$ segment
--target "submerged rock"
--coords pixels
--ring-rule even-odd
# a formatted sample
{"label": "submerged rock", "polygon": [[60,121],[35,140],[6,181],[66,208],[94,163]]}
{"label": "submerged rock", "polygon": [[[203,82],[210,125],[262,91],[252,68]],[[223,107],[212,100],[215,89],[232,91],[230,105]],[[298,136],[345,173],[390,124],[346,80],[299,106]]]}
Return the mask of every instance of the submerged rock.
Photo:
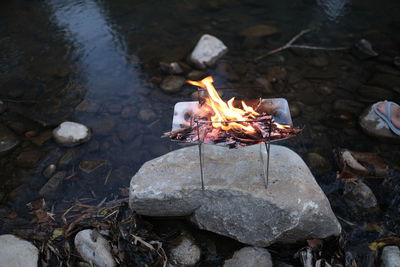
{"label": "submerged rock", "polygon": [[99,267],[112,267],[117,266],[110,252],[110,248],[108,243],[106,239],[100,234],[95,231],[90,229],[86,229],[79,232],[75,237],[74,243],[77,250],[84,260],[89,263]]}
{"label": "submerged rock", "polygon": [[39,193],[40,196],[48,196],[54,193],[65,177],[67,172],[61,171],[53,175],[43,186],[40,190]]}
{"label": "submerged rock", "polygon": [[197,44],[190,56],[190,61],[197,67],[201,69],[212,66],[217,60],[227,53],[228,49],[224,44],[224,43],[217,38],[211,35],[205,34],[200,38]]}
{"label": "submerged rock", "polygon": [[243,36],[252,38],[256,38],[273,35],[278,33],[281,31],[276,27],[268,25],[256,25],[244,29],[240,31],[240,35]]}
{"label": "submerged rock", "polygon": [[367,56],[371,57],[375,57],[379,55],[376,51],[374,51],[370,42],[365,39],[362,39],[357,42],[356,41],[355,47],[361,52]]}
{"label": "submerged rock", "polygon": [[131,181],[130,194],[130,207],[139,214],[151,216],[191,216],[191,220],[200,228],[233,238],[241,242],[257,246],[266,246],[275,242],[288,243],[314,238],[323,238],[340,233],[341,227],[333,213],[327,199],[302,159],[294,152],[283,146],[271,146],[270,171],[268,188],[265,187],[260,161],[260,149],[258,145],[243,148],[230,150],[216,146],[205,146],[205,191],[201,190],[198,150],[197,146],[187,147],[174,151],[145,163]]}
{"label": "submerged rock", "polygon": [[395,142],[400,142],[400,136],[397,135],[392,132],[385,121],[380,118],[375,112],[372,108],[372,106],[371,106],[365,110],[360,117],[360,125],[364,132],[369,135],[375,137],[376,137],[384,141]]}
{"label": "submerged rock", "polygon": [[57,168],[55,164],[51,164],[49,165],[44,169],[43,174],[46,178],[50,178],[55,172]]}
{"label": "submerged rock", "polygon": [[162,71],[168,74],[180,74],[187,73],[189,70],[190,72],[190,68],[187,64],[180,62],[174,62],[168,63],[164,62],[160,62],[160,67]]}
{"label": "submerged rock", "polygon": [[362,213],[373,213],[379,210],[378,202],[374,194],[370,188],[366,184],[359,180],[354,181],[346,181],[344,193],[344,198],[346,202],[354,211]]}
{"label": "submerged rock", "polygon": [[157,115],[153,110],[148,108],[144,108],[139,111],[138,117],[141,121],[146,122],[150,122],[154,121],[157,117]]}
{"label": "submerged rock", "polygon": [[381,259],[381,267],[400,267],[400,252],[399,247],[395,246],[387,246],[383,248]]}
{"label": "submerged rock", "polygon": [[0,266],[9,267],[34,267],[38,266],[38,257],[39,251],[34,245],[27,241],[21,239],[15,236],[10,234],[0,235]]}
{"label": "submerged rock", "polygon": [[173,248],[170,251],[169,256],[170,254],[170,259],[176,262],[177,264],[187,266],[193,266],[200,260],[201,252],[200,248],[193,242],[191,238],[184,236],[182,236],[179,243]]}
{"label": "submerged rock", "polygon": [[58,127],[53,130],[53,136],[56,141],[60,144],[66,146],[75,146],[85,142],[89,140],[91,136],[91,130],[87,127],[84,125],[79,123],[66,121],[66,122],[61,123]]}
{"label": "submerged rock", "polygon": [[4,125],[0,124],[0,156],[11,150],[16,147],[19,143],[19,141],[16,135]]}
{"label": "submerged rock", "polygon": [[185,83],[186,82],[185,78],[184,78],[180,76],[173,76],[173,75],[165,78],[162,82],[160,87],[166,92],[171,93],[173,93],[178,92]]}
{"label": "submerged rock", "polygon": [[257,267],[261,266],[266,267],[271,267],[273,266],[270,254],[267,249],[258,247],[245,247],[237,251],[236,251],[231,259],[225,261],[223,267]]}

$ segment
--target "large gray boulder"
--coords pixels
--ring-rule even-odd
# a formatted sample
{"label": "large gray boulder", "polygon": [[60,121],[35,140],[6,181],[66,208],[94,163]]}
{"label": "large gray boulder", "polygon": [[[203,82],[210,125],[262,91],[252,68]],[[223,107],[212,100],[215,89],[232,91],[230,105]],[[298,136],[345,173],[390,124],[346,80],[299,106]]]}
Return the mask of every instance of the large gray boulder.
{"label": "large gray boulder", "polygon": [[27,241],[21,239],[13,235],[10,234],[0,235],[0,267],[38,267],[38,257],[39,251],[34,245]]}
{"label": "large gray boulder", "polygon": [[[200,228],[233,238],[241,242],[256,246],[266,246],[275,242],[290,243],[300,240],[316,238],[323,238],[340,233],[341,227],[331,209],[329,202],[303,160],[294,152],[286,147],[273,145],[271,147],[269,186],[265,189],[260,162],[260,147],[257,145],[244,148],[230,150],[226,148],[215,146],[204,146],[205,162],[205,191],[201,190],[198,147],[194,146],[179,149],[145,163],[131,181],[130,190],[130,207],[139,214],[153,216],[191,216],[191,220]],[[264,159],[266,159],[266,152],[263,146]]]}

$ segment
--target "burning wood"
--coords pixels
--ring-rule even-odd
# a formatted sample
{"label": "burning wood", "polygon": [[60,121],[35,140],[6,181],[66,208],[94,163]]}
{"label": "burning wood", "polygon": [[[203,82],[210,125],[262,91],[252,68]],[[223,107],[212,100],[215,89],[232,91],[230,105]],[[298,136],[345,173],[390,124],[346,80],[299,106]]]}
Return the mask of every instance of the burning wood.
{"label": "burning wood", "polygon": [[[293,137],[302,131],[295,128],[288,124],[282,124],[275,122],[274,117],[271,112],[267,112],[261,108],[261,100],[254,108],[243,101],[235,101],[233,98],[226,102],[221,99],[213,85],[213,81],[212,77],[208,77],[199,82],[187,81],[191,84],[203,88],[207,90],[208,96],[204,98],[204,103],[198,105],[198,109],[191,113],[186,125],[181,125],[180,129],[165,133],[162,137],[168,137],[176,141],[222,145],[233,148]],[[190,114],[186,112],[185,116]]]}

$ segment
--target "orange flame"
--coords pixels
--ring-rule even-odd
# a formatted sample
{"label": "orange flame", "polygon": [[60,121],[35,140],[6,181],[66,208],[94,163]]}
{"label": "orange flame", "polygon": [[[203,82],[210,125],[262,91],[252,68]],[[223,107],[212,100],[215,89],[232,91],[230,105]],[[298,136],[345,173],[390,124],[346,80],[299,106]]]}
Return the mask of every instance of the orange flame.
{"label": "orange flame", "polygon": [[[198,82],[196,81],[186,81],[190,84],[206,89],[208,93],[208,97],[205,99],[205,103],[210,106],[214,114],[211,118],[212,124],[214,128],[221,129],[225,131],[230,130],[243,131],[247,133],[252,133],[256,132],[255,128],[249,123],[241,122],[253,119],[260,113],[255,112],[253,108],[248,106],[242,101],[242,109],[233,106],[234,97],[229,100],[230,101],[225,102],[221,99],[212,83],[213,83],[213,78],[209,76]],[[229,123],[224,122],[229,120]]]}

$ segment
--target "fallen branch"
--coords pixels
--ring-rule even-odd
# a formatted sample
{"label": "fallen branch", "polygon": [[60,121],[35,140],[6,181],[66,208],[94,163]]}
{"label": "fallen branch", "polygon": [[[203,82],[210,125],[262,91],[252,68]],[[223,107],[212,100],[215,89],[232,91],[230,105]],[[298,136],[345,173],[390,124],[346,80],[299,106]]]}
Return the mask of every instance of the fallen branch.
{"label": "fallen branch", "polygon": [[311,29],[302,30],[302,31],[296,35],[284,45],[280,47],[270,51],[267,53],[256,58],[255,57],[255,61],[258,61],[266,57],[290,48],[306,49],[315,50],[336,51],[346,50],[350,48],[348,47],[337,47],[331,48],[315,46],[303,45],[293,45],[294,42],[304,35],[310,32],[311,30]]}

